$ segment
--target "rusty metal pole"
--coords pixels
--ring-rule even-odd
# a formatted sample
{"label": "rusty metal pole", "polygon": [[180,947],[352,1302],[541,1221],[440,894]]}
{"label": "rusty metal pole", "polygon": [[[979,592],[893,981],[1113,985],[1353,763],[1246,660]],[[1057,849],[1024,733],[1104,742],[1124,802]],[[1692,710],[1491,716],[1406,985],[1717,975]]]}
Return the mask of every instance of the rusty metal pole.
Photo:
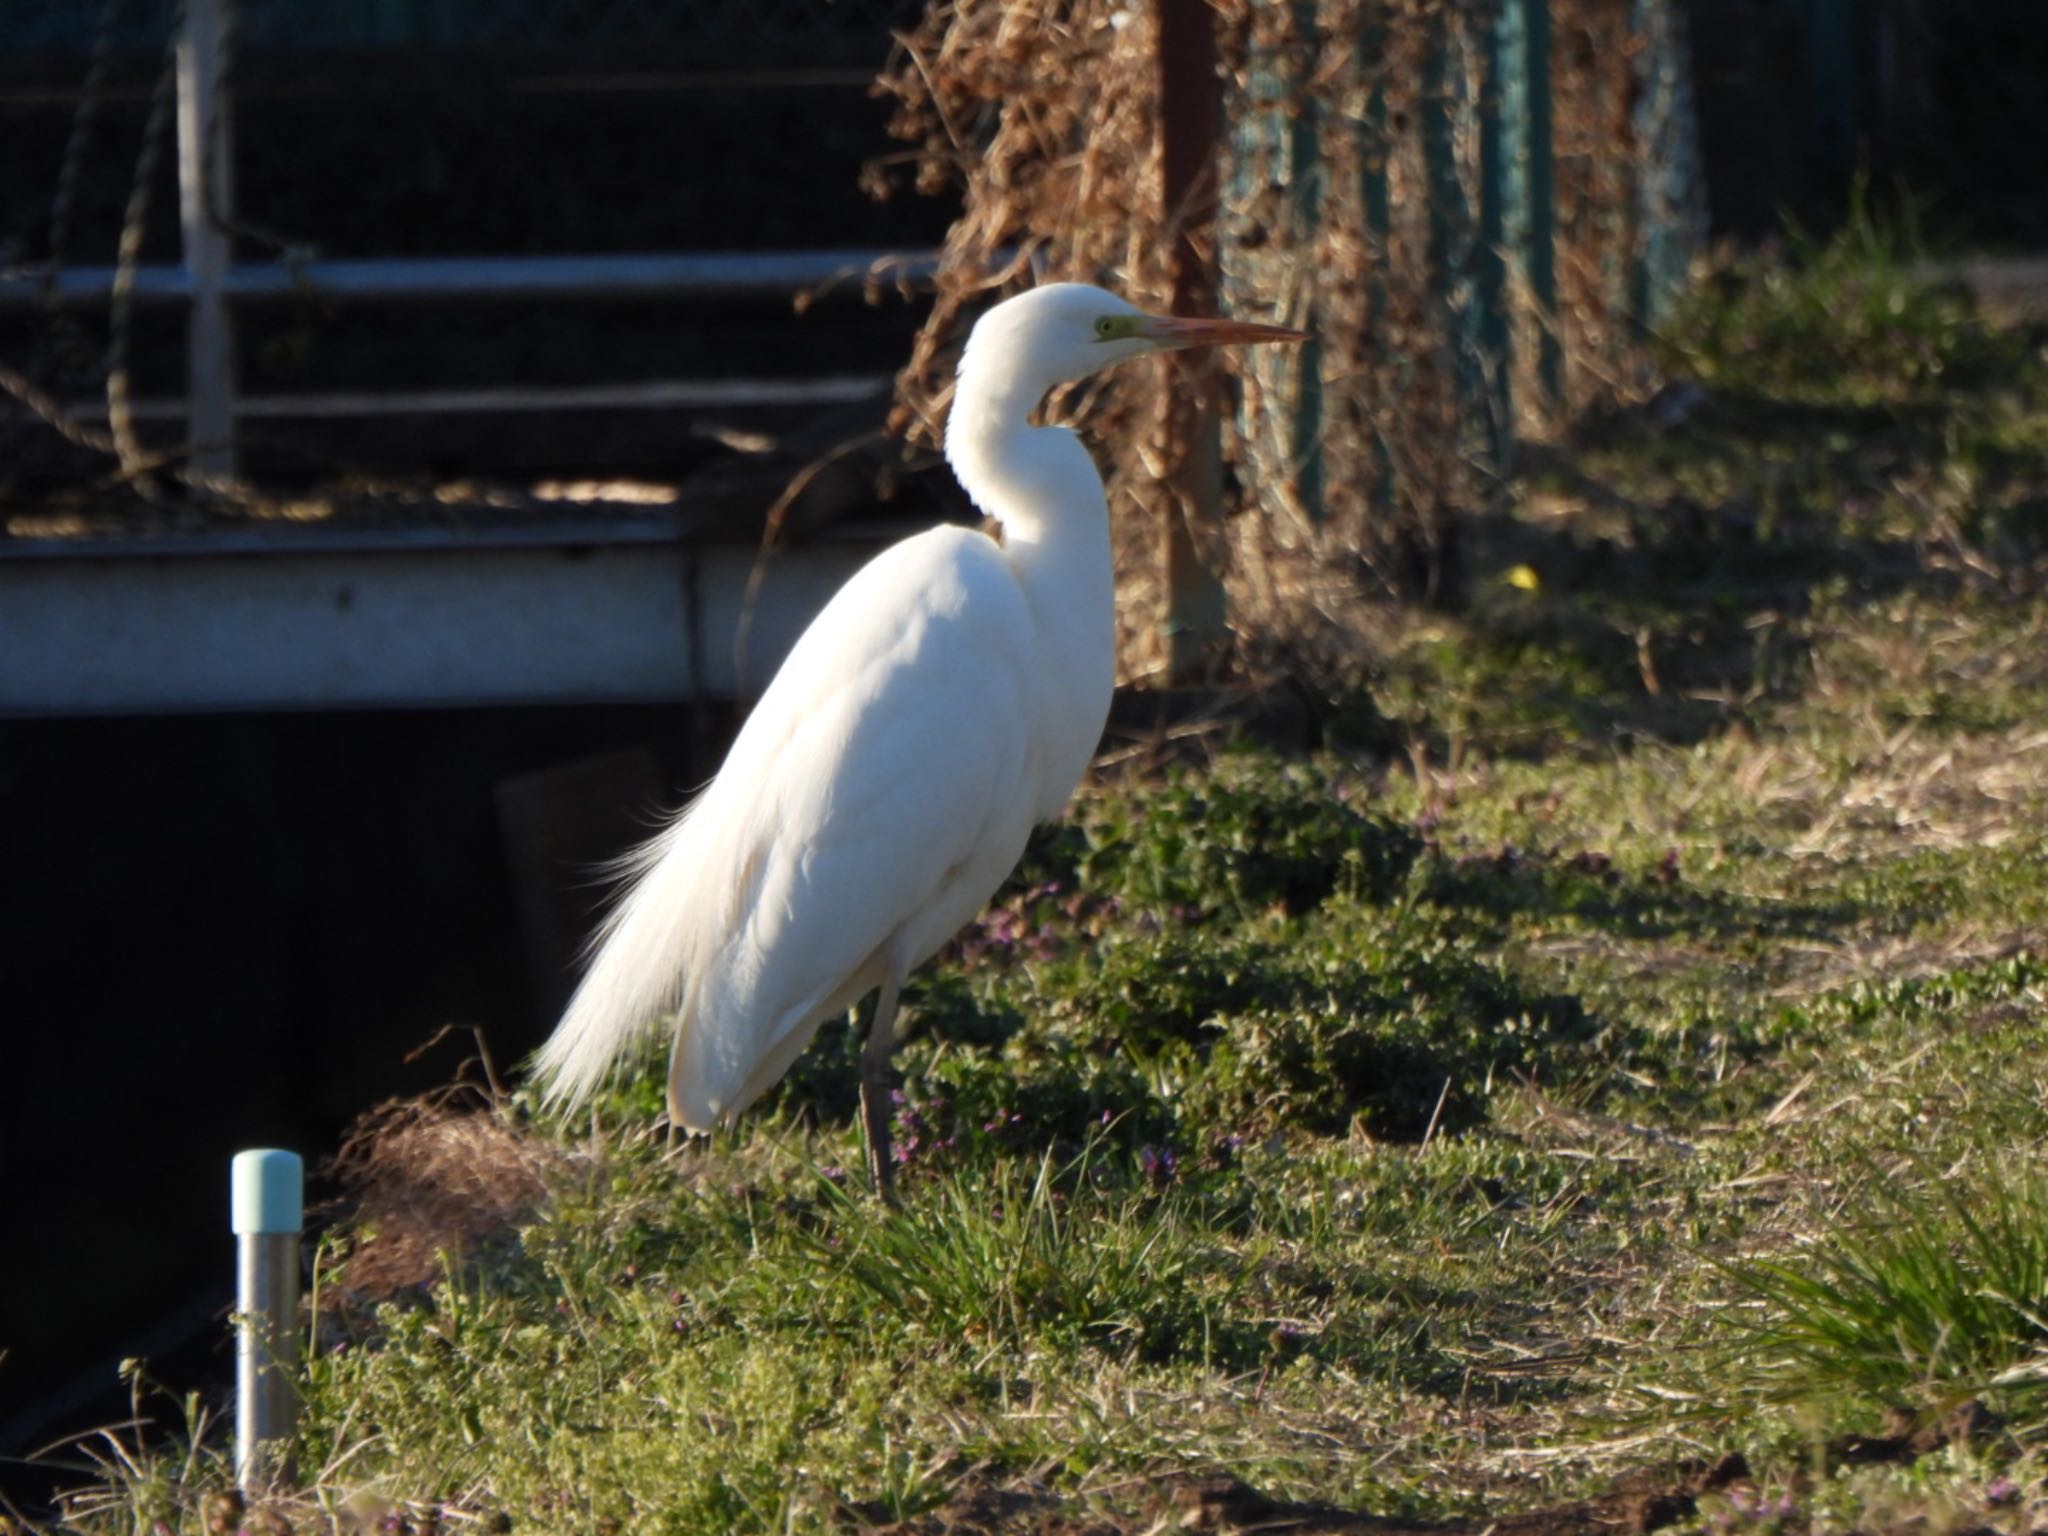
{"label": "rusty metal pole", "polygon": [[[1163,214],[1176,233],[1169,256],[1174,315],[1213,313],[1218,288],[1212,262],[1217,218],[1217,150],[1222,129],[1223,95],[1215,36],[1215,15],[1208,0],[1157,0]],[[1173,359],[1174,382],[1164,405],[1169,474],[1164,540],[1167,598],[1161,628],[1168,683],[1192,681],[1211,643],[1224,631],[1224,592],[1218,575],[1203,562],[1189,526],[1192,519],[1216,528],[1221,522],[1221,459],[1218,375],[1210,358],[1184,355]]]}

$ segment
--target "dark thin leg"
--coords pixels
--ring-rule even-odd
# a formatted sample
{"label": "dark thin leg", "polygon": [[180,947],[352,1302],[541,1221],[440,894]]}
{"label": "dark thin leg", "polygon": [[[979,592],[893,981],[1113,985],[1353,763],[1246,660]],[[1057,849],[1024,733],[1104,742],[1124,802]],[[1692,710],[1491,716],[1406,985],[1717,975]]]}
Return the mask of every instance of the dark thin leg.
{"label": "dark thin leg", "polygon": [[890,1125],[890,1058],[895,1042],[894,1032],[900,983],[893,975],[882,984],[861,1061],[860,1092],[869,1169],[874,1190],[884,1203],[894,1208],[898,1203],[894,1191]]}

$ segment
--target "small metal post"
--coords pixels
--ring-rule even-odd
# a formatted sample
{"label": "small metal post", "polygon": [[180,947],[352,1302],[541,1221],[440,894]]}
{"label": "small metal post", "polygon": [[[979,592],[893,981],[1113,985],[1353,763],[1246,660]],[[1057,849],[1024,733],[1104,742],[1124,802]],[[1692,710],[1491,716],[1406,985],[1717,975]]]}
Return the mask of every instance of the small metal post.
{"label": "small metal post", "polygon": [[237,471],[234,441],[234,342],[225,290],[232,253],[224,223],[232,217],[233,199],[230,120],[221,80],[223,0],[185,0],[183,28],[176,49],[180,208],[183,261],[192,281],[188,331],[188,437],[195,447],[191,462],[195,469],[230,477]]}
{"label": "small metal post", "polygon": [[265,1148],[240,1152],[232,1161],[231,1190],[232,1227],[237,1239],[236,1473],[238,1486],[249,1495],[266,1491],[287,1473],[284,1456],[296,1413],[295,1371],[297,1360],[299,1250],[303,1208],[303,1164],[297,1153]]}

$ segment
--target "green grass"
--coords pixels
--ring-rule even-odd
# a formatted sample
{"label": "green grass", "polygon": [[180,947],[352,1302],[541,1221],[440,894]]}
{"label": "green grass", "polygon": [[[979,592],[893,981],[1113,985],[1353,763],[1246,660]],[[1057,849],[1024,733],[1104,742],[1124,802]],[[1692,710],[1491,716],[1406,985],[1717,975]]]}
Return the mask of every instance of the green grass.
{"label": "green grass", "polygon": [[[1914,287],[1905,260],[1866,226],[1789,264],[1747,263],[1704,292],[1665,341],[1672,367],[1709,391],[1681,427],[1629,416],[1534,458],[1511,516],[1473,527],[1477,598],[1463,613],[1390,615],[1369,691],[1340,712],[1373,746],[1286,760],[1245,743],[1157,776],[1090,788],[980,922],[913,982],[898,1127],[905,1211],[886,1214],[861,1193],[853,1086],[860,1030],[835,1025],[736,1134],[680,1149],[651,1129],[659,1086],[643,1077],[572,1127],[534,1124],[514,1099],[463,1133],[462,1175],[487,1191],[540,1175],[548,1194],[486,1232],[428,1227],[440,1265],[402,1260],[409,1151],[367,1166],[386,1193],[384,1227],[328,1234],[296,1452],[304,1492],[259,1513],[302,1529],[784,1532],[941,1515],[962,1488],[1006,1491],[1020,1531],[1056,1514],[1138,1531],[1163,1518],[1162,1477],[1227,1471],[1267,1494],[1409,1517],[1478,1519],[1598,1492],[1622,1473],[1744,1449],[1759,1480],[1702,1502],[1699,1529],[2029,1528],[2041,1505],[2048,1198],[2040,1151],[2048,1040],[2048,374],[2037,341],[1985,329],[1959,298]],[[116,1435],[59,1524],[92,1533],[200,1529],[227,1478],[217,1432],[176,1402],[156,1435]],[[1995,1435],[1893,1467],[1839,1466],[1830,1444],[1975,1396],[2005,1417]]]}
{"label": "green grass", "polygon": [[1900,1183],[1897,1168],[1870,1166],[1850,1182],[1828,1235],[1788,1255],[1739,1264],[1730,1273],[1753,1306],[1738,1311],[1730,1375],[1766,1397],[1802,1401],[1837,1393],[1893,1402],[1924,1402],[1943,1409],[2005,1389],[2026,1412],[2048,1379],[2048,1177],[2028,1147],[2011,1153],[1995,1147],[1967,1171],[1908,1164],[1912,1182]]}
{"label": "green grass", "polygon": [[1667,369],[1727,393],[1832,412],[1928,407],[1945,411],[1958,393],[2005,381],[2025,347],[2021,338],[1982,326],[1966,294],[1929,285],[1915,275],[1923,255],[1911,208],[1895,217],[1880,216],[1860,189],[1841,230],[1825,242],[1793,230],[1788,260],[1771,255],[1730,266],[1690,296],[1663,341]]}

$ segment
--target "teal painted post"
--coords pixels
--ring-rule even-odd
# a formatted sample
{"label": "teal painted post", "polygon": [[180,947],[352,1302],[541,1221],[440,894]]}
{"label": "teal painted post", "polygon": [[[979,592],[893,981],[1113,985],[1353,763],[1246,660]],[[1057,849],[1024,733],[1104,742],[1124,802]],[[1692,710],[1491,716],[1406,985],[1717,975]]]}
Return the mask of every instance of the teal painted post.
{"label": "teal painted post", "polygon": [[1245,97],[1232,125],[1228,217],[1223,221],[1221,275],[1225,302],[1233,314],[1295,325],[1310,331],[1312,339],[1298,348],[1247,349],[1238,364],[1260,384],[1264,405],[1259,423],[1244,422],[1245,431],[1271,433],[1275,419],[1284,421],[1283,448],[1302,506],[1319,521],[1323,508],[1321,356],[1315,249],[1321,195],[1320,110],[1306,88],[1315,57],[1314,0],[1294,0],[1287,8],[1288,30],[1277,37],[1255,29],[1248,41]]}
{"label": "teal painted post", "polygon": [[1425,57],[1421,87],[1420,122],[1428,191],[1429,281],[1452,351],[1452,377],[1462,420],[1476,425],[1477,433],[1467,439],[1490,467],[1498,466],[1499,426],[1489,398],[1483,357],[1488,319],[1479,278],[1474,219],[1456,157],[1455,134],[1472,109],[1465,70],[1452,67],[1461,57],[1456,11],[1447,6],[1436,13],[1436,31]]}
{"label": "teal painted post", "polygon": [[[1316,0],[1296,0],[1292,7],[1296,45],[1290,86],[1297,106],[1289,123],[1288,202],[1296,259],[1314,263],[1322,186],[1321,115],[1317,98],[1309,91],[1309,78],[1316,55]],[[1293,365],[1297,392],[1293,442],[1301,500],[1318,522],[1323,514],[1323,406],[1321,376],[1323,356],[1317,305],[1312,302],[1308,313],[1289,321],[1310,332],[1310,339],[1297,350]]]}
{"label": "teal painted post", "polygon": [[1455,166],[1447,67],[1448,21],[1446,10],[1439,9],[1433,18],[1433,35],[1425,52],[1420,89],[1420,124],[1428,198],[1428,278],[1434,299],[1449,303],[1454,285],[1453,221],[1461,195]]}
{"label": "teal painted post", "polygon": [[287,1452],[296,1412],[299,1247],[303,1213],[303,1164],[297,1153],[261,1148],[237,1153],[231,1164],[231,1226],[237,1241],[235,1469],[237,1484],[246,1494],[262,1494],[288,1475]]}
{"label": "teal painted post", "polygon": [[1666,319],[1685,288],[1694,251],[1705,237],[1706,217],[1691,80],[1689,39],[1682,7],[1673,0],[1636,0],[1638,99],[1635,115],[1639,244],[1632,261],[1630,297],[1633,316],[1640,325],[1653,328]]}
{"label": "teal painted post", "polygon": [[368,35],[359,46],[397,48],[416,44],[422,40],[415,29],[415,6],[408,0],[374,0],[366,18]]}
{"label": "teal painted post", "polygon": [[1517,0],[1527,14],[1525,35],[1528,118],[1528,193],[1529,199],[1528,258],[1532,294],[1544,313],[1539,355],[1539,375],[1550,405],[1555,405],[1562,396],[1562,351],[1557,326],[1558,291],[1555,264],[1556,203],[1553,170],[1554,140],[1551,75],[1551,33],[1549,0]]}
{"label": "teal painted post", "polygon": [[1495,449],[1500,449],[1514,438],[1512,383],[1512,339],[1505,280],[1506,214],[1510,199],[1509,170],[1502,116],[1500,13],[1498,9],[1488,19],[1489,46],[1479,104],[1479,229],[1474,264],[1474,304],[1478,313],[1479,360],[1488,384],[1485,394]]}
{"label": "teal painted post", "polygon": [[1555,408],[1562,393],[1562,354],[1556,330],[1555,207],[1550,71],[1550,21],[1547,0],[1504,0],[1496,34],[1496,58],[1501,86],[1501,126],[1503,139],[1506,242],[1520,268],[1538,328],[1537,385],[1545,411]]}
{"label": "teal painted post", "polygon": [[1630,167],[1634,206],[1634,239],[1627,258],[1627,311],[1632,322],[1639,326],[1648,324],[1652,296],[1650,250],[1655,235],[1658,169],[1653,160],[1656,136],[1656,105],[1654,98],[1660,75],[1654,31],[1659,0],[1634,0],[1631,10],[1631,36],[1637,50],[1631,66],[1636,88],[1636,105],[1630,119],[1636,148]]}
{"label": "teal painted post", "polygon": [[[1371,270],[1368,280],[1368,351],[1378,379],[1390,377],[1391,329],[1387,323],[1391,291],[1388,275],[1392,227],[1389,170],[1392,147],[1384,79],[1386,42],[1385,22],[1375,19],[1367,28],[1356,55],[1362,67],[1371,70],[1360,159],[1362,180],[1361,193],[1370,247]],[[1385,435],[1375,423],[1372,433],[1372,458],[1375,468],[1372,511],[1391,512],[1396,488],[1394,462]],[[1374,401],[1375,417],[1386,402]]]}
{"label": "teal painted post", "polygon": [[1804,14],[1807,70],[1808,123],[1814,155],[1826,173],[1837,178],[1853,168],[1857,136],[1857,111],[1855,65],[1855,0],[1807,0]]}

